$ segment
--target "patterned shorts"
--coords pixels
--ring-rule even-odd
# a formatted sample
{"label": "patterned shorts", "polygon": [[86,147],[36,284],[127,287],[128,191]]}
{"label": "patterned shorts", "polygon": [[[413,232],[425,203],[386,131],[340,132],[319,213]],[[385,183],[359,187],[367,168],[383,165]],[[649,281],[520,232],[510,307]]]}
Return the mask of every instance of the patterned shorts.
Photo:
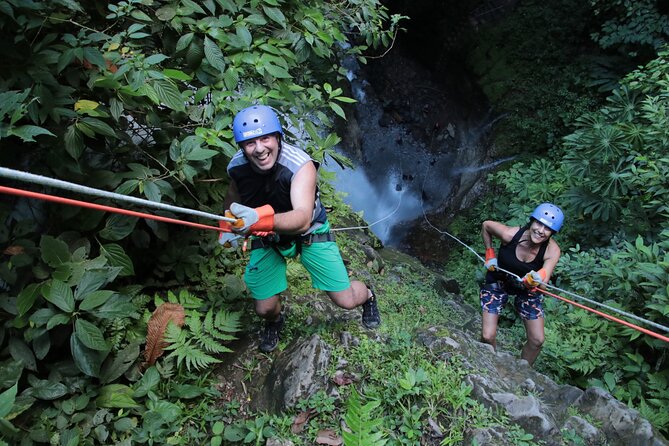
{"label": "patterned shorts", "polygon": [[480,296],[480,300],[482,311],[492,314],[500,314],[503,308],[508,301],[510,295],[514,295],[514,306],[516,311],[523,320],[534,320],[544,317],[543,304],[543,295],[536,293],[532,293],[528,290],[517,288],[511,288],[502,284],[494,283],[487,283],[481,289]]}

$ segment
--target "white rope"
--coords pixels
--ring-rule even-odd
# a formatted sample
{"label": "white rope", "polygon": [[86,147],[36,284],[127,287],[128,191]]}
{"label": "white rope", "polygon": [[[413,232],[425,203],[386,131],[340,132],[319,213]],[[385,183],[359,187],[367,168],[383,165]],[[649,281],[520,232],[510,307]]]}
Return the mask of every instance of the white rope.
{"label": "white rope", "polygon": [[191,209],[174,206],[166,204],[97,189],[68,182],[47,177],[19,171],[2,167],[0,167],[0,176],[9,179],[42,185],[98,197],[102,197],[162,210],[175,212],[212,219],[218,221],[236,222],[236,219]]}

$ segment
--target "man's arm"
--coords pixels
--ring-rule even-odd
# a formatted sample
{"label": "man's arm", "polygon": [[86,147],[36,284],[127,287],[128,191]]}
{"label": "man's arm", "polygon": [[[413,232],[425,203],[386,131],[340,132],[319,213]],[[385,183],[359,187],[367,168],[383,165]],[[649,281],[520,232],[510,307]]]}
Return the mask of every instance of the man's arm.
{"label": "man's arm", "polygon": [[300,168],[295,175],[291,184],[290,196],[293,210],[283,213],[275,214],[274,219],[274,228],[276,232],[287,234],[301,234],[307,231],[311,225],[315,204],[317,173],[314,163],[310,161]]}

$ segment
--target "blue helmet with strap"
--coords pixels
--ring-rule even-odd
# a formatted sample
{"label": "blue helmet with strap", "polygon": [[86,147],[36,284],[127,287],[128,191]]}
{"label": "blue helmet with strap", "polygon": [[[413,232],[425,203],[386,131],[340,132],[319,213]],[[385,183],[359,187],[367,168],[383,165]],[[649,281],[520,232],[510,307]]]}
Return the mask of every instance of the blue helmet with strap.
{"label": "blue helmet with strap", "polygon": [[564,219],[564,215],[561,209],[556,205],[549,203],[542,203],[535,208],[531,215],[532,218],[540,222],[555,232],[558,232],[562,226]]}
{"label": "blue helmet with strap", "polygon": [[279,133],[283,135],[282,127],[277,115],[271,107],[263,105],[254,105],[241,110],[235,117],[233,121],[233,132],[235,140],[237,144],[247,140],[274,133]]}

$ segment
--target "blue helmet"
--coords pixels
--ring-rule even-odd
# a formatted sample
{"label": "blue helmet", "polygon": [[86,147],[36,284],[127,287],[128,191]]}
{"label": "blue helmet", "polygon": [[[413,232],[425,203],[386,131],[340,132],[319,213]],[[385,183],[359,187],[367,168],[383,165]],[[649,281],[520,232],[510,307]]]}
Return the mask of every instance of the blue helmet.
{"label": "blue helmet", "polygon": [[241,110],[235,117],[233,121],[233,131],[235,142],[239,144],[244,141],[277,132],[283,135],[282,128],[277,115],[270,106],[260,105],[255,105]]}
{"label": "blue helmet", "polygon": [[535,208],[531,215],[531,218],[535,219],[543,224],[555,232],[558,232],[562,226],[564,219],[564,215],[561,209],[556,205],[549,203],[542,203]]}

